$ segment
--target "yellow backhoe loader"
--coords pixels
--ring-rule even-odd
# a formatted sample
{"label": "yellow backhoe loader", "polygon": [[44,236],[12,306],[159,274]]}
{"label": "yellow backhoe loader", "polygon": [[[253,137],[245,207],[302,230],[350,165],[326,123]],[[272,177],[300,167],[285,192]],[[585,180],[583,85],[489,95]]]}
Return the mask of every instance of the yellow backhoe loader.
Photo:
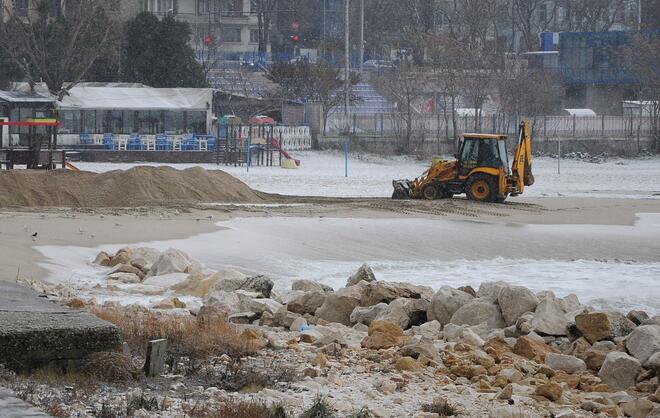
{"label": "yellow backhoe loader", "polygon": [[509,166],[506,142],[507,137],[503,135],[475,134],[464,134],[460,150],[454,161],[437,161],[416,180],[393,180],[393,199],[429,199],[451,198],[457,194],[466,194],[468,199],[485,202],[504,202],[508,196],[517,196],[523,193],[525,187],[535,184],[532,172],[531,140],[529,123],[525,121],[520,123],[518,143],[513,162],[510,168]]}

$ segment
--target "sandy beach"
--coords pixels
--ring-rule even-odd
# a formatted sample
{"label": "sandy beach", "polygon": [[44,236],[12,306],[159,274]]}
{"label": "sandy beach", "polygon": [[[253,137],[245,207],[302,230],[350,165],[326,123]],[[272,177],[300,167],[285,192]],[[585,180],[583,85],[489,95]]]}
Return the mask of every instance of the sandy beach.
{"label": "sandy beach", "polygon": [[[44,261],[42,255],[34,250],[34,246],[67,246],[95,248],[104,245],[120,245],[181,239],[218,230],[217,222],[234,218],[255,217],[325,217],[365,219],[388,219],[405,218],[477,221],[501,225],[514,224],[522,225],[535,224],[631,225],[636,221],[638,213],[660,213],[660,200],[640,199],[531,198],[515,200],[505,205],[480,204],[459,199],[433,202],[395,202],[383,199],[356,200],[301,198],[289,205],[258,206],[230,205],[177,208],[72,210],[52,208],[11,210],[5,209],[0,215],[0,277],[4,280],[15,280],[17,276],[23,279],[42,279],[46,273],[37,263]],[[622,254],[629,254],[632,247],[636,260],[660,260],[657,241],[651,237],[648,242],[614,238],[604,245],[610,250],[602,258],[621,250]],[[565,254],[557,253],[560,258],[577,257],[582,251],[587,257],[598,258],[586,245],[582,249],[565,247]],[[501,245],[496,251],[501,257],[520,255],[521,247]],[[463,247],[453,247],[451,254],[472,251],[470,240],[464,240]],[[505,240],[508,232],[500,227],[494,238]],[[588,233],[581,242],[586,243],[590,238]],[[534,258],[533,254],[523,253],[524,257]],[[473,242],[480,242],[476,235]]]}

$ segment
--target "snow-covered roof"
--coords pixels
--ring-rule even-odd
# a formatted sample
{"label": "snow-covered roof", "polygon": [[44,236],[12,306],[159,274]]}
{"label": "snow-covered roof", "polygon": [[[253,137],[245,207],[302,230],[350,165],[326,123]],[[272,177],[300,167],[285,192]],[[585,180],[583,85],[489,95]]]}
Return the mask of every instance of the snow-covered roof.
{"label": "snow-covered roof", "polygon": [[68,110],[77,109],[98,109],[102,110],[123,109],[146,110],[208,110],[212,104],[213,94],[213,89],[173,88],[161,88],[163,89],[144,87],[91,87],[84,85],[79,85],[70,90],[69,95],[64,97],[58,105],[60,109]]}
{"label": "snow-covered roof", "polygon": [[13,91],[6,91],[0,90],[0,100],[10,103],[53,103],[55,100],[55,98],[35,92]]}
{"label": "snow-covered roof", "polygon": [[597,116],[596,112],[591,109],[564,109],[565,113],[566,112],[571,116]]}

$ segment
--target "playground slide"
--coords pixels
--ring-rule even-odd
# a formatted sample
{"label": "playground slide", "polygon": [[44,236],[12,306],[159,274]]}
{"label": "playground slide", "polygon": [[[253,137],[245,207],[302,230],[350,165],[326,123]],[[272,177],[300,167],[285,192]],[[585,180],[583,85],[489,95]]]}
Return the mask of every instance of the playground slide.
{"label": "playground slide", "polygon": [[77,167],[71,163],[69,162],[65,162],[65,164],[66,168],[74,172],[80,172],[81,170]]}
{"label": "playground slide", "polygon": [[293,158],[288,152],[282,149],[281,148],[278,140],[274,138],[271,138],[271,146],[272,146],[276,149],[287,159],[295,161],[297,167],[298,165],[298,168],[301,164],[301,161]]}

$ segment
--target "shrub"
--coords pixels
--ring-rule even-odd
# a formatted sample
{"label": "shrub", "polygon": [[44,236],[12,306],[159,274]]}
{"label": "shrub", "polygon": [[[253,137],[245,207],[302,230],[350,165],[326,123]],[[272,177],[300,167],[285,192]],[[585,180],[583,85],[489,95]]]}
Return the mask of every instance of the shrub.
{"label": "shrub", "polygon": [[134,366],[131,358],[122,353],[108,352],[94,353],[88,357],[83,366],[82,370],[87,374],[102,382],[113,383],[124,383],[139,379],[141,373],[140,369]]}
{"label": "shrub", "polygon": [[160,409],[159,407],[157,398],[155,396],[151,397],[146,396],[142,391],[138,395],[130,397],[127,403],[127,415],[130,416],[136,411],[143,409],[147,411],[156,411]]}
{"label": "shrub", "polygon": [[251,354],[257,351],[255,340],[241,336],[224,320],[217,318],[210,321],[200,322],[191,317],[176,317],[145,311],[132,310],[128,311],[112,308],[99,308],[92,311],[95,315],[116,325],[120,328],[124,339],[128,344],[132,351],[145,356],[148,341],[158,339],[167,339],[168,352],[176,358],[187,357],[191,367],[195,368],[199,361],[214,356],[228,355],[233,358],[240,358]]}
{"label": "shrub", "polygon": [[444,398],[436,398],[432,403],[428,404],[423,404],[421,409],[425,412],[435,413],[442,417],[449,417],[458,415],[458,411],[456,407],[450,403]]}
{"label": "shrub", "polygon": [[358,411],[354,412],[347,417],[348,418],[373,418],[374,416],[370,411],[367,407],[363,408]]}
{"label": "shrub", "polygon": [[225,418],[229,417],[234,418],[288,418],[288,414],[285,408],[281,404],[273,405],[269,407],[261,403],[254,401],[244,401],[232,399],[226,399],[219,408],[213,408],[204,404],[198,404],[191,407],[184,408],[184,412],[192,418]]}
{"label": "shrub", "polygon": [[267,362],[263,365],[249,364],[237,359],[235,359],[214,370],[210,374],[200,376],[201,380],[205,386],[213,386],[225,390],[233,392],[259,390],[263,388],[271,387],[277,383],[289,382],[297,380],[298,376],[294,369],[288,366],[274,362]]}
{"label": "shrub", "polygon": [[330,403],[326,398],[320,395],[317,395],[314,400],[311,406],[305,411],[300,415],[300,418],[337,418]]}

